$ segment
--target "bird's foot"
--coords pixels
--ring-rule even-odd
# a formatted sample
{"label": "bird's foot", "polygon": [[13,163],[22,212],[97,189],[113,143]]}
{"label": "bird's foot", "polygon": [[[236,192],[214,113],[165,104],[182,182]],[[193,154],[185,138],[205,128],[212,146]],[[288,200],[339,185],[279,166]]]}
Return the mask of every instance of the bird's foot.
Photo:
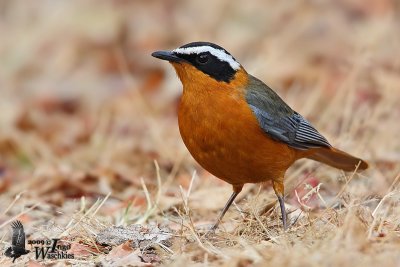
{"label": "bird's foot", "polygon": [[216,230],[218,227],[218,223],[215,223],[215,224],[211,226],[208,230],[205,235],[205,237],[209,237],[215,235]]}
{"label": "bird's foot", "polygon": [[218,226],[219,225],[213,224],[208,224],[197,227],[196,228],[196,229],[200,237],[201,236],[207,238],[211,237],[216,234],[215,233]]}

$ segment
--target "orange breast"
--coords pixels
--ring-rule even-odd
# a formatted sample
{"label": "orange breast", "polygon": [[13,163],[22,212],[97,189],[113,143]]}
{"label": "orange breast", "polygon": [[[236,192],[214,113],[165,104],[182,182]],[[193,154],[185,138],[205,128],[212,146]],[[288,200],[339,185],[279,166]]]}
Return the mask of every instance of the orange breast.
{"label": "orange breast", "polygon": [[180,133],[187,148],[199,164],[215,176],[234,185],[240,185],[246,183],[253,183],[282,178],[286,170],[296,159],[296,152],[285,144],[272,140],[259,126],[256,118],[244,99],[243,90],[238,90],[226,85],[210,84],[206,87],[195,83],[184,84],[184,92],[180,104],[178,116]]}

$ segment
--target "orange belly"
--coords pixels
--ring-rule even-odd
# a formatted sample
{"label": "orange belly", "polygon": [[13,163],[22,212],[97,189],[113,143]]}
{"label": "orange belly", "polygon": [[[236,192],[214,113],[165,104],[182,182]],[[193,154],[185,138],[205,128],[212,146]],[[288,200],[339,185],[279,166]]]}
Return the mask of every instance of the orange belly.
{"label": "orange belly", "polygon": [[222,88],[211,91],[206,90],[199,92],[185,88],[181,101],[178,114],[179,127],[182,138],[187,148],[198,163],[208,171],[217,177],[233,185],[242,185],[246,183],[254,183],[283,178],[285,171],[297,158],[296,151],[284,144],[273,140],[260,128],[256,119],[240,91]]}

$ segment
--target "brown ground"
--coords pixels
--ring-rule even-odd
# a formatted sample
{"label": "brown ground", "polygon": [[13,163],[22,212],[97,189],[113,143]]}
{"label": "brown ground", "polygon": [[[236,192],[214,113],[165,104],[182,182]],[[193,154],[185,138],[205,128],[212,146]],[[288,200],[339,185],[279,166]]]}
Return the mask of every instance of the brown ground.
{"label": "brown ground", "polygon": [[[283,1],[196,1],[77,1],[39,1],[0,0],[0,161],[0,252],[10,245],[10,222],[18,218],[24,225],[28,240],[61,237],[65,244],[71,244],[76,259],[36,261],[33,252],[16,260],[18,264],[27,263],[31,266],[56,265],[140,265],[201,266],[370,266],[399,266],[400,262],[400,34],[400,8],[397,0]],[[270,185],[247,185],[214,237],[202,237],[204,227],[211,224],[229,196],[231,187],[202,170],[189,155],[178,134],[176,111],[181,85],[169,65],[150,57],[152,51],[173,48],[194,40],[206,40],[220,44],[232,53],[248,71],[268,83],[295,109],[309,119],[335,146],[367,160],[371,168],[360,174],[345,173],[308,160],[297,162],[287,173],[287,201],[293,225],[286,234],[282,230]],[[96,235],[107,226],[156,223],[174,232],[171,247],[156,246],[151,257],[127,244],[105,248],[95,242]],[[0,266],[11,265],[11,260],[0,254]],[[267,212],[259,215],[267,203]]]}

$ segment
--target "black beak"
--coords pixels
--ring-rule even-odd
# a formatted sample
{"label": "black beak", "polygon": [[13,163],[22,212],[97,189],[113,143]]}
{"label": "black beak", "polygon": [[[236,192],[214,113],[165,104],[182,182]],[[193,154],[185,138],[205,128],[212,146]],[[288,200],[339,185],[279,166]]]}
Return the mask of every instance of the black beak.
{"label": "black beak", "polygon": [[156,51],[151,54],[152,56],[160,59],[169,61],[170,62],[180,62],[184,60],[180,58],[173,53],[174,52],[168,51]]}

